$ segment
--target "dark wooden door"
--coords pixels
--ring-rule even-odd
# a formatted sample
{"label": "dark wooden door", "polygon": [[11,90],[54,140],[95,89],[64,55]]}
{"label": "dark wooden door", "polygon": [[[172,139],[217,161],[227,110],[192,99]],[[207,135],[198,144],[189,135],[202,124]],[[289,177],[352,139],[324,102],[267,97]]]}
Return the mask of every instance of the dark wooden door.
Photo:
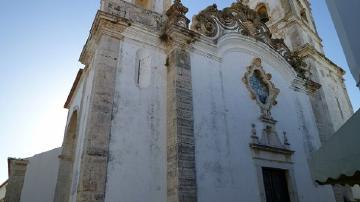
{"label": "dark wooden door", "polygon": [[269,202],[290,202],[290,200],[287,181],[286,175],[286,171],[284,170],[268,168],[263,168],[263,173],[264,183],[266,195],[266,201]]}

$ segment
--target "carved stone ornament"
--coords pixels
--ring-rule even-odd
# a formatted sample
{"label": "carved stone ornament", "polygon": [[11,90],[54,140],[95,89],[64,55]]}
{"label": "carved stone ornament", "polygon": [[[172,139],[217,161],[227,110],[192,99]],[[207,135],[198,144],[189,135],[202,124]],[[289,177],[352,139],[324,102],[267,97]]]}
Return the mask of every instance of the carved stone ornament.
{"label": "carved stone ornament", "polygon": [[189,26],[190,20],[185,16],[188,11],[188,8],[184,6],[181,2],[181,0],[174,0],[174,2],[171,7],[167,10],[166,14],[168,18],[166,23],[168,27],[169,26],[172,25],[176,25],[186,28],[190,27]]}
{"label": "carved stone ornament", "polygon": [[[287,137],[286,132],[283,132],[284,138],[284,142],[282,143],[277,133],[275,124],[265,124],[265,125],[264,129],[263,129],[260,137],[257,137],[256,132],[256,128],[255,124],[252,124],[251,137],[252,141],[250,144],[250,146],[253,150],[280,154],[287,156],[290,156],[295,152],[290,149],[290,144]],[[258,156],[261,158],[268,157],[267,155],[262,157]],[[261,155],[258,153],[257,151],[257,155]]]}
{"label": "carved stone ornament", "polygon": [[211,5],[197,15],[193,17],[193,21],[191,29],[207,37],[211,38],[215,42],[222,36],[228,33],[237,33],[254,38],[259,41],[263,42],[280,54],[292,66],[299,76],[303,78],[307,77],[308,68],[306,68],[306,65],[296,53],[291,52],[282,39],[272,39],[272,35],[269,28],[261,20],[261,16],[256,11],[251,9],[247,5],[243,5],[242,0],[234,3],[229,7],[225,8],[222,10],[218,10],[216,4]]}
{"label": "carved stone ornament", "polygon": [[271,81],[272,76],[264,71],[261,62],[261,58],[255,58],[252,64],[247,69],[247,71],[242,79],[248,89],[250,93],[251,98],[255,100],[259,106],[261,110],[262,118],[272,120],[271,111],[272,107],[277,104],[276,98],[281,90],[277,89]]}

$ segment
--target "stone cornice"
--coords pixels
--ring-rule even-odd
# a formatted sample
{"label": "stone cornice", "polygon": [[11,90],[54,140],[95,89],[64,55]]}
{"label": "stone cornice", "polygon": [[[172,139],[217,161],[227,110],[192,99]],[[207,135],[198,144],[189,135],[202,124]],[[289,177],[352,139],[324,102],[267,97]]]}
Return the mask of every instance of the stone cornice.
{"label": "stone cornice", "polygon": [[116,38],[122,38],[121,34],[125,29],[133,24],[138,24],[152,32],[160,32],[165,18],[161,15],[155,12],[138,7],[131,3],[126,2],[121,0],[116,3],[114,2],[106,2],[106,5],[104,5],[104,11],[98,11],[92,26],[89,37],[85,45],[80,57],[80,62],[86,65],[90,64],[90,59],[93,56],[96,44],[98,40],[102,34],[106,34]]}
{"label": "stone cornice", "polygon": [[135,5],[134,3],[130,3],[122,0],[117,0],[117,2],[105,2],[104,8],[103,10],[107,13],[112,15],[130,20],[133,23],[138,23],[142,24],[142,26],[149,28],[153,30],[160,30],[163,22],[163,15],[153,11],[145,9]]}
{"label": "stone cornice", "polygon": [[284,148],[272,147],[267,145],[257,144],[250,144],[250,147],[255,150],[260,150],[269,152],[274,153],[280,154],[288,156],[290,156],[295,153],[295,151],[288,149]]}
{"label": "stone cornice", "polygon": [[167,27],[166,31],[162,34],[161,39],[166,43],[168,48],[168,52],[170,52],[174,47],[186,48],[190,47],[191,44],[196,41],[200,38],[200,34],[186,28],[176,25],[172,25],[168,27]]}
{"label": "stone cornice", "polygon": [[302,57],[306,58],[307,57],[317,58],[321,60],[323,62],[327,64],[332,67],[333,67],[333,71],[338,77],[342,78],[345,74],[346,73],[345,70],[344,70],[329,59],[323,54],[318,51],[313,47],[309,44],[307,44],[305,45],[297,51],[297,54]]}
{"label": "stone cornice", "polygon": [[8,158],[8,173],[9,177],[13,175],[12,170],[13,172],[13,170],[12,166],[16,164],[16,165],[27,166],[27,165],[29,161],[30,160],[24,159]]}
{"label": "stone cornice", "polygon": [[96,47],[98,41],[103,34],[105,34],[111,36],[115,38],[122,38],[121,34],[127,27],[131,25],[131,21],[125,18],[119,17],[102,11],[98,11],[97,13],[91,29],[90,34],[82,51],[79,61],[83,64],[87,66],[90,64],[90,61],[94,54]]}

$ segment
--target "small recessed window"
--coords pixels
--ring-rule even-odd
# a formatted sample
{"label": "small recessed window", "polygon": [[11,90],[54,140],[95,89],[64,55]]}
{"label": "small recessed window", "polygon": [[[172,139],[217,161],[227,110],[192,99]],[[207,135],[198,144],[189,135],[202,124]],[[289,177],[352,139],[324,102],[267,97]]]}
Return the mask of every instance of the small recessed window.
{"label": "small recessed window", "polygon": [[148,86],[149,86],[151,78],[151,57],[148,52],[142,49],[137,52],[135,64],[135,81],[136,85],[140,88],[144,88]]}

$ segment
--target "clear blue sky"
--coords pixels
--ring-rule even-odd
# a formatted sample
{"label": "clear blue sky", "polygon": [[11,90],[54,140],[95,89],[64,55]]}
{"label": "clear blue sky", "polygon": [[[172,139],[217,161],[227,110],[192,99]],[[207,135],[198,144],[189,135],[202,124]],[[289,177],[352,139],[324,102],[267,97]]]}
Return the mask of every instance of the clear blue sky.
{"label": "clear blue sky", "polygon": [[[1,128],[0,139],[0,185],[7,177],[7,157],[25,158],[41,152],[61,146],[67,113],[63,106],[77,72],[83,66],[77,61],[86,40],[94,17],[99,5],[99,0],[68,0],[54,1],[44,0],[22,1],[2,0],[0,10],[0,93],[0,124]],[[336,63],[349,72],[343,52],[338,39],[324,0],[313,0],[313,12],[320,35],[324,41],[326,55]],[[231,4],[232,0],[183,0],[184,4],[190,9],[189,16],[191,16],[212,3],[217,3],[220,8]],[[358,109],[360,105],[360,92],[355,87],[355,82],[349,73],[346,77],[346,83],[354,108]]]}

